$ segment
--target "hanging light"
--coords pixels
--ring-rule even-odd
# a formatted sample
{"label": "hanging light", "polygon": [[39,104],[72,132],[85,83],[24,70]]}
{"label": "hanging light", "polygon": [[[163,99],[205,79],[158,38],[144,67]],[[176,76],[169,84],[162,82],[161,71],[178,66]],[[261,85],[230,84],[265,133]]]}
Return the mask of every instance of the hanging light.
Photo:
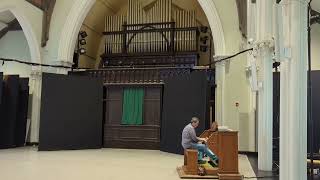
{"label": "hanging light", "polygon": [[86,40],[84,39],[80,39],[79,42],[81,45],[86,45]]}
{"label": "hanging light", "polygon": [[79,51],[80,54],[85,54],[86,53],[86,49],[84,48],[80,48]]}
{"label": "hanging light", "polygon": [[87,31],[80,31],[80,33],[79,33],[82,38],[86,38],[88,36],[86,32]]}
{"label": "hanging light", "polygon": [[206,26],[202,26],[201,25],[200,30],[202,33],[207,33],[208,29],[208,27]]}
{"label": "hanging light", "polygon": [[200,37],[200,39],[201,43],[206,44],[207,44],[207,40],[210,38],[207,36],[202,36],[204,37]]}

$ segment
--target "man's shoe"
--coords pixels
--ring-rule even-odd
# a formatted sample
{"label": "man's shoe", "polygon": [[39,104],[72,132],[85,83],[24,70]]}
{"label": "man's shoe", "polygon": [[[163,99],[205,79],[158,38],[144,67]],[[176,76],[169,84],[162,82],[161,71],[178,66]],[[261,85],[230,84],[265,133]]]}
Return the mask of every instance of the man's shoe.
{"label": "man's shoe", "polygon": [[211,166],[216,167],[218,167],[218,159],[214,160],[212,160],[208,162]]}
{"label": "man's shoe", "polygon": [[198,164],[205,164],[207,162],[204,160],[198,160]]}

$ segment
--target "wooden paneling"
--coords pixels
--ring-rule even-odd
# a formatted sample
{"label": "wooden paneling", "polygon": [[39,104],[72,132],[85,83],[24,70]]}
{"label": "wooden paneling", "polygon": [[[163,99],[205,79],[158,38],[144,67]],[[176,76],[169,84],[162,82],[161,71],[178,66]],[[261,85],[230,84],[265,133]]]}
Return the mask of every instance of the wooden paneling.
{"label": "wooden paneling", "polygon": [[160,137],[160,128],[161,96],[162,86],[140,86],[145,89],[144,104],[144,108],[143,112],[144,114],[143,125],[121,125],[122,113],[122,104],[123,88],[135,87],[128,85],[124,85],[122,86],[106,86],[106,97],[105,101],[106,105],[106,118],[104,128],[104,147],[118,148],[153,149],[159,149]]}
{"label": "wooden paneling", "polygon": [[121,123],[122,113],[122,88],[118,87],[107,88],[107,98],[105,102],[106,104],[106,121],[105,119],[106,124],[119,124]]}
{"label": "wooden paneling", "polygon": [[219,132],[219,137],[218,135],[219,141],[219,148],[221,152],[219,152],[219,173],[239,174],[238,167],[238,135],[237,137],[238,132],[234,131],[230,131],[232,132]]}
{"label": "wooden paneling", "polygon": [[219,160],[218,165],[218,169],[213,168],[209,167],[205,167],[207,175],[217,175],[221,176],[226,179],[230,177],[236,177],[235,180],[242,176],[239,174],[238,165],[239,167],[238,160],[238,132],[236,131],[214,131],[210,129],[205,131],[199,136],[203,138],[206,137],[208,138],[207,144],[210,150],[211,150],[217,155]]}
{"label": "wooden paneling", "polygon": [[144,108],[144,124],[147,125],[160,125],[160,112],[161,98],[160,100],[161,94],[161,88],[154,88],[150,87],[145,91]]}

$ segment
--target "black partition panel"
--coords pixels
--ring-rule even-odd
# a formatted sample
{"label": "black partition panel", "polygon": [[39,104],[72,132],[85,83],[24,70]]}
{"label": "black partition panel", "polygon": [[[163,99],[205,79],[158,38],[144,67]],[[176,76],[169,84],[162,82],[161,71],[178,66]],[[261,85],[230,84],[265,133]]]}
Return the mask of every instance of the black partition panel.
{"label": "black partition panel", "polygon": [[[320,124],[320,110],[319,112],[320,104],[320,71],[318,70],[314,71],[313,70],[311,74],[312,88],[312,110],[313,128],[314,133],[313,138],[313,143],[314,143],[313,147],[313,152],[319,152],[320,146],[320,138],[319,134]],[[310,144],[309,137],[310,139],[309,133],[308,135],[308,152],[310,152],[309,146]],[[310,132],[309,127],[308,125],[308,132]]]}
{"label": "black partition panel", "polygon": [[16,146],[15,138],[16,136],[16,126],[17,118],[19,113],[18,109],[19,99],[19,76],[17,75],[12,75],[10,76],[6,76],[5,81],[4,79],[3,96],[0,111],[1,116],[0,121],[0,148],[11,148]]}
{"label": "black partition panel", "polygon": [[28,112],[29,94],[29,79],[27,78],[20,78],[19,83],[19,93],[18,97],[19,97],[18,111],[16,124],[15,143],[17,147],[22,146],[24,146],[26,137],[26,128]]}
{"label": "black partition panel", "polygon": [[187,76],[181,76],[173,77],[169,79],[165,80],[164,90],[163,95],[163,109],[162,113],[161,134],[161,141],[160,150],[162,151],[180,154],[184,153],[181,144],[181,133],[183,129],[190,121],[193,116],[200,118],[200,122],[199,126],[196,130],[198,135],[208,128],[209,121],[208,117],[209,117],[208,104],[209,98],[208,85],[205,72],[194,72]]}
{"label": "black partition panel", "polygon": [[97,79],[86,77],[51,74],[43,73],[42,86],[41,113],[39,143],[39,150],[61,150],[84,149],[102,148],[102,109],[103,87],[103,83],[101,79]]}
{"label": "black partition panel", "polygon": [[[320,70],[316,70],[311,72],[312,90],[312,116],[313,120],[314,136],[313,134],[314,142],[313,140],[314,146],[314,152],[319,152],[320,146],[320,137],[317,130],[320,129],[320,111],[318,110],[320,106]],[[273,73],[273,148],[273,157],[275,161],[279,161],[279,140],[280,118],[280,73]],[[310,144],[310,137],[308,133],[308,152],[310,152],[309,146]],[[308,132],[310,132],[309,125],[310,122],[308,120]]]}
{"label": "black partition panel", "polygon": [[0,72],[0,109],[1,107],[2,102],[3,90],[3,73]]}
{"label": "black partition panel", "polygon": [[280,151],[279,146],[280,138],[279,140],[280,132],[279,130],[280,126],[280,72],[274,72],[273,75],[273,161],[278,162],[279,162],[279,155]]}

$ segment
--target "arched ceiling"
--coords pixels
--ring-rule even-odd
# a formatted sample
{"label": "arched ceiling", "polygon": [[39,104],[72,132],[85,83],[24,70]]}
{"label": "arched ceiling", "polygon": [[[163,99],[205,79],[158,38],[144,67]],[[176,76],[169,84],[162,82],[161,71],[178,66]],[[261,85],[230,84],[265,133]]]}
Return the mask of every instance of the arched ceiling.
{"label": "arched ceiling", "polygon": [[320,12],[320,1],[318,0],[313,0],[311,4],[311,7],[315,10],[319,12]]}
{"label": "arched ceiling", "polygon": [[22,30],[20,25],[18,21],[14,15],[9,11],[2,11],[4,12],[0,12],[0,40],[8,31],[17,30]]}
{"label": "arched ceiling", "polygon": [[14,20],[15,18],[13,14],[11,12],[7,11],[2,11],[4,12],[0,12],[0,31],[4,28],[8,26],[8,24]]}
{"label": "arched ceiling", "polygon": [[[110,15],[120,14],[124,14],[126,12],[127,8],[127,4],[128,0],[97,0],[95,4],[90,11],[86,18],[84,22],[84,25],[99,32],[103,32],[104,28],[104,17]],[[173,0],[173,3],[183,9],[188,10],[196,10],[198,19],[199,20],[201,24],[208,25],[207,19],[203,13],[201,8],[198,3],[197,0],[188,0],[188,3],[185,3],[185,0]],[[146,6],[152,3],[157,0],[140,0],[143,6]]]}

